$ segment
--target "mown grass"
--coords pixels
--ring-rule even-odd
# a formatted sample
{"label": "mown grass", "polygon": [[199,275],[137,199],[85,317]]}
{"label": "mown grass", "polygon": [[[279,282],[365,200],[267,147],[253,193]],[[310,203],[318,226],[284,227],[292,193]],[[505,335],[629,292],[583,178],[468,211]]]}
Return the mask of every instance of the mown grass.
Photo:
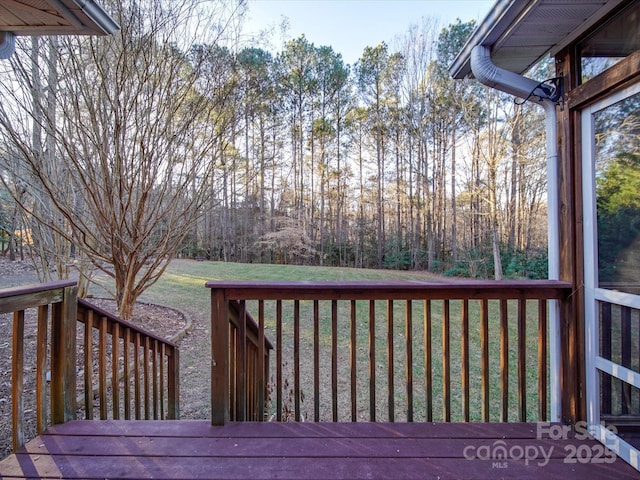
{"label": "mown grass", "polygon": [[[207,326],[210,313],[210,293],[203,285],[209,280],[297,281],[302,280],[427,280],[436,278],[425,273],[321,267],[246,264],[176,260],[169,267],[161,279],[143,295],[142,299],[179,308],[204,321]],[[406,384],[407,360],[406,302],[396,300],[394,304],[393,355],[395,420],[406,420],[407,403]],[[425,375],[424,302],[412,301],[411,306],[413,322],[412,334],[413,358],[410,368],[413,374],[414,420],[425,421],[427,408]],[[370,420],[369,401],[369,302],[359,300],[356,304],[357,314],[356,342],[357,360],[357,420]],[[304,417],[312,420],[314,412],[313,383],[313,301],[301,301],[300,306],[300,366],[301,388],[305,395],[302,410]],[[350,420],[350,302],[339,302],[337,339],[338,349],[339,420]],[[386,302],[376,301],[376,357],[375,361],[376,383],[376,420],[388,420],[388,369]],[[320,420],[330,420],[332,416],[331,391],[331,302],[320,302]],[[462,330],[460,302],[450,301],[451,410],[453,422],[462,420],[461,367],[462,362],[461,345]],[[431,385],[433,420],[440,421],[444,419],[442,365],[443,301],[432,301],[432,381]],[[482,420],[479,303],[471,301],[470,306],[469,339],[470,371],[470,415],[472,420]],[[537,302],[527,302],[526,362],[527,366],[527,420],[538,420],[537,353]],[[501,405],[500,383],[499,302],[491,302],[489,313],[490,417],[491,421],[499,421]],[[519,421],[517,407],[517,315],[515,302],[509,305],[509,421]],[[283,313],[283,337],[284,379],[293,387],[293,302],[285,302]],[[276,343],[275,302],[266,302],[266,335]],[[271,352],[271,381],[275,380],[275,352]],[[247,309],[257,318],[256,302],[247,302]],[[272,400],[269,410],[273,413],[275,406]],[[290,392],[283,392],[285,402]]]}
{"label": "mown grass", "polygon": [[249,280],[264,281],[345,280],[428,280],[436,277],[427,273],[356,269],[349,268],[251,264],[181,260],[174,260],[158,282],[143,294],[142,299],[180,308],[190,312],[205,312],[208,318],[210,306],[209,290],[205,289],[205,282],[212,280]]}

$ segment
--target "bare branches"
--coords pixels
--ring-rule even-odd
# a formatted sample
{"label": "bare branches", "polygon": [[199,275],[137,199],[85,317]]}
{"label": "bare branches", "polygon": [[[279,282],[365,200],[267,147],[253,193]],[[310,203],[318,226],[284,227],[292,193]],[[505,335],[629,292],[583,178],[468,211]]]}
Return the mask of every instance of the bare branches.
{"label": "bare branches", "polygon": [[[43,192],[66,225],[62,228],[33,208],[25,207],[47,227],[60,232],[66,240],[88,255],[93,265],[113,277],[121,315],[128,318],[136,298],[158,278],[201,213],[201,208],[211,196],[212,158],[218,145],[220,111],[225,106],[201,87],[198,66],[190,62],[185,48],[200,22],[212,24],[221,18],[214,2],[145,0],[138,2],[122,2],[115,15],[122,28],[116,35],[104,38],[61,38],[54,57],[47,59],[47,81],[38,73],[30,77],[44,58],[31,51],[34,67],[30,69],[24,61],[29,55],[18,55],[13,71],[22,89],[9,96],[15,109],[0,109],[0,122],[5,138],[14,146],[29,174],[30,190]],[[37,138],[42,130],[46,135],[45,149]],[[217,29],[217,35],[222,35],[225,29]]]}

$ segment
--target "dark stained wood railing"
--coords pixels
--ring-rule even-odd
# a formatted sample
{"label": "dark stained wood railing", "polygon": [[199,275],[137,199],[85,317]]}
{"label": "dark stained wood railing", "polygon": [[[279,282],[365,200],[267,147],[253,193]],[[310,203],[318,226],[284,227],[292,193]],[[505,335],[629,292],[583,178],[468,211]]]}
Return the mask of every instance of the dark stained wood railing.
{"label": "dark stained wood railing", "polygon": [[[25,444],[25,371],[35,370],[35,388],[36,434],[42,433],[49,424],[59,424],[76,418],[78,403],[84,402],[86,419],[94,417],[94,407],[98,408],[101,420],[109,417],[107,409],[111,409],[111,418],[178,418],[179,355],[176,346],[78,298],[76,283],[71,281],[60,281],[0,290],[0,314],[13,313],[11,398],[12,406],[13,450]],[[35,365],[24,365],[26,339],[35,330]],[[26,320],[31,310],[35,310],[35,323],[25,331]],[[83,400],[77,401],[77,390],[84,391]],[[79,357],[83,367],[77,371]],[[134,384],[134,391],[131,390],[131,378]],[[97,404],[93,398],[97,391]]]}
{"label": "dark stained wood railing", "polygon": [[[24,391],[25,369],[24,363],[25,349],[25,309],[37,308],[36,357],[35,374],[36,414],[37,434],[43,432],[48,423],[47,397],[50,403],[51,422],[55,424],[65,422],[75,417],[75,386],[76,382],[75,361],[76,341],[75,328],[77,288],[75,282],[66,282],[62,281],[20,288],[11,288],[0,290],[0,313],[13,313],[11,398],[12,408],[13,448],[15,450],[25,443],[25,426]],[[47,392],[47,378],[50,370],[50,388]]]}
{"label": "dark stained wood railing", "polygon": [[77,320],[84,325],[82,335],[83,342],[77,352],[83,356],[83,402],[86,419],[94,419],[94,408],[102,420],[110,419],[139,420],[179,419],[179,350],[175,344],[142,329],[82,299],[78,299]]}
{"label": "dark stained wood railing", "polygon": [[[269,367],[269,352],[274,348],[269,340],[264,337],[264,327],[261,336],[259,327],[251,315],[246,311],[244,303],[233,301],[229,303],[229,356],[230,380],[231,384],[229,390],[230,404],[235,406],[230,412],[230,420],[245,419],[256,421],[264,420],[264,412],[265,398],[267,394],[267,382]],[[240,360],[245,357],[244,363]]]}
{"label": "dark stained wood railing", "polygon": [[[244,378],[251,369],[248,355],[232,345],[242,345],[249,311],[258,312],[258,359],[266,358],[267,350],[260,340],[268,336],[275,339],[276,362],[270,378],[264,373],[263,383],[270,381],[270,390],[274,399],[258,397],[258,402],[275,406],[274,419],[293,420],[333,421],[384,420],[429,421],[523,421],[548,419],[548,299],[567,300],[571,289],[570,283],[555,281],[347,282],[280,282],[272,283],[211,281],[207,283],[212,295],[212,424],[223,424],[230,420],[255,420],[244,413],[247,393],[234,378]],[[228,329],[231,307],[237,300],[239,307],[236,334],[231,337]],[[260,364],[257,372],[266,372]]]}

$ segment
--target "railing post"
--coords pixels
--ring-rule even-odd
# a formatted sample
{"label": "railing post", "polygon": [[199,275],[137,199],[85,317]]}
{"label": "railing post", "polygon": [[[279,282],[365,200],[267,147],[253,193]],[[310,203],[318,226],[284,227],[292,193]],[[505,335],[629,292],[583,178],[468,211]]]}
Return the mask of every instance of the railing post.
{"label": "railing post", "polygon": [[76,330],[77,308],[77,285],[64,287],[62,302],[54,304],[52,311],[52,323],[51,342],[52,346],[51,363],[51,397],[52,423],[59,424],[74,419],[76,411]]}
{"label": "railing post", "polygon": [[24,310],[14,312],[13,323],[12,369],[12,414],[13,450],[15,451],[24,444],[24,401],[23,397],[24,385]]}
{"label": "railing post", "polygon": [[225,299],[224,290],[220,289],[211,289],[211,310],[212,314],[211,321],[211,395],[212,425],[223,425],[229,421],[229,410],[230,406],[229,393],[229,331],[228,310],[229,302]]}

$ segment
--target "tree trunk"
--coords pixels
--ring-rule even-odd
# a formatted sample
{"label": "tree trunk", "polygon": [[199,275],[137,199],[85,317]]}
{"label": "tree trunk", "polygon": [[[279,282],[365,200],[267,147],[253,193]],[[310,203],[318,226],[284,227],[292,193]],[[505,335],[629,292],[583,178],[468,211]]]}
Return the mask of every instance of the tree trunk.
{"label": "tree trunk", "polygon": [[456,191],[456,130],[455,121],[454,121],[451,134],[451,187],[451,206],[452,214],[451,227],[452,259],[454,266],[458,263],[458,250],[457,227],[457,214]]}

